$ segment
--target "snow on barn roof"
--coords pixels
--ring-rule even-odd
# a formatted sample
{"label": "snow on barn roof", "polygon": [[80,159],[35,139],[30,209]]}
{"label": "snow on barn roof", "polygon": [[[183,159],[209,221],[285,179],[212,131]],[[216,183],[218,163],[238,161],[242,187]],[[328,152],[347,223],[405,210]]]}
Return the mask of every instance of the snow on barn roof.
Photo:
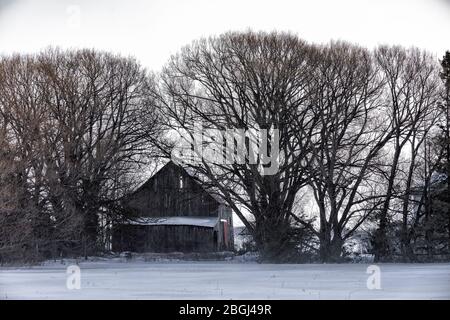
{"label": "snow on barn roof", "polygon": [[143,217],[134,219],[128,221],[128,224],[137,225],[183,225],[204,227],[208,227],[212,228],[216,226],[218,222],[219,218],[217,217],[189,217],[175,216],[173,217]]}

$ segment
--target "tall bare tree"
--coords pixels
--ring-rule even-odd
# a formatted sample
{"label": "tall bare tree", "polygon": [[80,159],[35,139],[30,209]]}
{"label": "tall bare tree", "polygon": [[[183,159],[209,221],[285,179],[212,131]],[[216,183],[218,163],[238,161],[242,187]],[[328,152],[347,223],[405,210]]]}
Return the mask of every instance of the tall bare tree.
{"label": "tall bare tree", "polygon": [[40,247],[44,245],[51,231],[50,217],[47,211],[46,203],[42,196],[44,191],[42,145],[40,139],[42,132],[40,125],[45,119],[45,111],[41,107],[42,97],[37,88],[36,81],[38,76],[33,59],[29,57],[14,56],[8,59],[1,59],[0,64],[0,124],[2,125],[3,173],[8,178],[3,181],[3,189],[11,196],[2,205],[1,209],[6,209],[2,213],[3,222],[2,226],[9,229],[1,231],[7,247],[11,248],[18,254],[25,251],[32,258],[39,255]]}
{"label": "tall bare tree", "polygon": [[311,84],[314,93],[311,97],[310,107],[319,119],[316,126],[317,134],[312,135],[310,140],[312,151],[309,156],[310,185],[318,209],[319,221],[319,230],[315,231],[320,241],[320,257],[322,261],[336,261],[342,258],[343,244],[365,220],[379,208],[381,196],[375,177],[380,158],[384,155],[383,148],[390,139],[389,124],[379,111],[382,107],[380,100],[383,84],[379,76],[378,69],[370,52],[355,45],[338,42],[322,47],[320,51],[320,62]]}
{"label": "tall bare tree", "polygon": [[[168,129],[186,130],[193,139],[194,123],[201,123],[205,130],[215,129],[224,131],[228,129],[242,129],[248,131],[267,130],[267,153],[275,154],[279,148],[279,156],[265,163],[262,156],[256,156],[254,164],[248,160],[252,151],[251,144],[258,144],[250,137],[242,138],[241,143],[246,155],[243,160],[232,163],[222,163],[204,160],[186,165],[195,172],[227,202],[254,236],[259,249],[265,259],[278,259],[291,249],[293,244],[290,240],[294,200],[298,190],[307,183],[304,159],[309,150],[306,138],[311,134],[316,120],[305,104],[308,94],[307,87],[312,75],[311,71],[316,62],[315,49],[293,35],[282,33],[235,32],[200,40],[185,48],[169,62],[162,74],[161,99]],[[227,152],[235,153],[239,141],[235,140],[226,146]],[[271,174],[263,174],[270,166],[278,168]],[[225,142],[220,138],[215,142],[218,149]],[[275,135],[278,129],[279,138]],[[165,151],[169,154],[170,148]]]}
{"label": "tall bare tree", "polygon": [[50,49],[37,55],[28,55],[5,57],[2,61],[1,110],[11,141],[20,151],[16,157],[27,198],[33,200],[40,213],[45,211],[43,224],[52,230],[51,239],[73,240],[82,243],[86,254],[98,249],[99,220],[100,214],[123,194],[127,185],[125,177],[131,174],[152,150],[147,138],[158,133],[156,114],[153,110],[152,94],[154,85],[153,78],[135,60],[92,50],[63,51],[56,49]]}
{"label": "tall bare tree", "polygon": [[[408,200],[410,195],[411,181],[417,149],[422,143],[428,132],[435,122],[430,117],[433,113],[438,102],[440,86],[437,74],[436,61],[428,53],[415,49],[405,49],[396,46],[392,47],[382,46],[376,50],[376,58],[386,82],[386,104],[388,108],[387,113],[391,119],[393,134],[393,139],[390,145],[393,151],[390,168],[386,174],[386,196],[379,214],[379,226],[375,236],[375,257],[377,261],[382,261],[389,257],[389,247],[387,237],[387,230],[389,222],[389,217],[396,212],[390,210],[392,199],[401,195]],[[407,183],[405,192],[396,188],[400,160],[405,147],[410,141],[413,152],[409,160],[412,164]],[[407,210],[409,203],[405,201],[403,210]],[[418,139],[417,135],[421,130],[425,133]],[[403,225],[406,224],[406,212],[404,211]]]}

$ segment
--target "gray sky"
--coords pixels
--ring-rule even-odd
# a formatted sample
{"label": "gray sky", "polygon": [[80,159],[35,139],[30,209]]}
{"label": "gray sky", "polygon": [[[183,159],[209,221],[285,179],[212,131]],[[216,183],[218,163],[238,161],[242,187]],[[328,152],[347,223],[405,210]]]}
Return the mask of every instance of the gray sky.
{"label": "gray sky", "polygon": [[427,49],[439,57],[443,55],[445,50],[450,50],[450,0],[316,0],[312,1],[290,0],[146,0],[131,0],[127,1],[107,0],[0,0],[0,53],[23,52],[35,52],[50,45],[65,47],[92,47],[135,56],[148,68],[156,71],[175,53],[184,45],[197,38],[232,30],[281,30],[294,32],[308,41],[322,43],[334,39],[341,39],[361,44],[370,48],[382,43],[416,46]]}

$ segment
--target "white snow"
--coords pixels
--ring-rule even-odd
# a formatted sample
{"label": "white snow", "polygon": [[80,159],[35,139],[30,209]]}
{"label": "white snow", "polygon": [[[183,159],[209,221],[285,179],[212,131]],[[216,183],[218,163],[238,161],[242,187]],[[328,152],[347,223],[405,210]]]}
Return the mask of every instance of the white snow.
{"label": "white snow", "polygon": [[91,261],[78,263],[81,269],[81,289],[70,290],[66,288],[66,269],[69,264],[53,263],[37,267],[15,268],[0,268],[0,299],[450,299],[450,264],[379,264],[381,271],[381,289],[368,290],[366,282],[369,276],[366,272],[368,264],[266,264],[227,262],[188,262],[184,261],[163,263],[136,261],[125,262],[119,259],[102,261]]}
{"label": "white snow", "polygon": [[189,217],[176,216],[172,217],[146,217],[138,218],[129,221],[129,224],[138,225],[184,225],[206,227],[210,227],[212,228],[216,226],[218,222],[219,217]]}

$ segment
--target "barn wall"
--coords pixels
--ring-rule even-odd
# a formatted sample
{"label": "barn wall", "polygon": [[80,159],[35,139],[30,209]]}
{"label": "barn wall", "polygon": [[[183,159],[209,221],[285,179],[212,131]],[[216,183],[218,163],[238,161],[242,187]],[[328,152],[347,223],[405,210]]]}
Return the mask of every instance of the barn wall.
{"label": "barn wall", "polygon": [[175,216],[218,216],[218,211],[219,203],[210,195],[191,177],[188,174],[173,163],[169,163],[132,195],[127,200],[125,204],[129,211],[139,216],[152,216],[156,217]]}
{"label": "barn wall", "polygon": [[217,251],[217,246],[214,239],[214,228],[191,226],[178,226],[172,225],[168,226],[164,225],[158,226],[128,225],[120,225],[113,228],[113,251],[152,252],[200,252]]}

